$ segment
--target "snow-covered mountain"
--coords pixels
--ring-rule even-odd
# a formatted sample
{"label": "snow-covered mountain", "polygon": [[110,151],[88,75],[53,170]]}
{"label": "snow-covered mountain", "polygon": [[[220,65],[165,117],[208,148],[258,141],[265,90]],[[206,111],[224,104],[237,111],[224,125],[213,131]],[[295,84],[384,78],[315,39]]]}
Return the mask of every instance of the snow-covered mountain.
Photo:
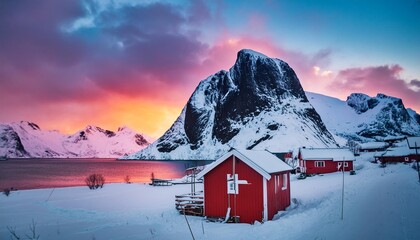
{"label": "snow-covered mountain", "polygon": [[0,124],[0,155],[11,158],[16,157],[29,157],[44,158],[55,157],[59,158],[64,157],[78,157],[82,158],[99,157],[120,157],[126,154],[131,154],[149,145],[153,140],[126,127],[120,128],[115,132],[92,126],[88,126],[84,129],[72,135],[64,135],[57,131],[42,130],[37,124],[29,122],[23,121],[18,123]]}
{"label": "snow-covered mountain", "polygon": [[180,115],[168,131],[154,143],[137,153],[126,158],[133,159],[214,159],[232,147],[248,149],[266,149],[272,151],[286,151],[303,146],[316,147],[336,146],[336,142],[330,132],[326,128],[318,114],[309,102],[293,69],[284,61],[268,57],[260,53],[250,50],[242,50],[238,53],[236,63],[229,71],[222,70],[202,81],[198,86],[183,109]]}
{"label": "snow-covered mountain", "polygon": [[351,139],[364,142],[375,140],[381,140],[385,137],[406,135],[407,136],[420,136],[420,115],[411,109],[406,109],[401,99],[382,94],[378,94],[374,97],[359,93],[353,93],[345,101],[315,93],[306,92],[307,97],[316,110],[320,115],[327,128],[334,134],[341,136],[347,139]]}

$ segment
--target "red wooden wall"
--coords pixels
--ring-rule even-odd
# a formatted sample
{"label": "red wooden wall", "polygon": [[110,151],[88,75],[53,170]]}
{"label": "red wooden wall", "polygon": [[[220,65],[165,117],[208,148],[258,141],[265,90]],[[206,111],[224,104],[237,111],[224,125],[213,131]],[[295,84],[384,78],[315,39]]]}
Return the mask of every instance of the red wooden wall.
{"label": "red wooden wall", "polygon": [[[337,172],[338,170],[337,165],[338,167],[338,163],[343,163],[340,161],[341,162],[329,160],[316,160],[317,161],[324,161],[325,163],[325,167],[316,167],[315,164],[315,160],[307,160],[303,161],[305,162],[306,174],[317,174],[328,173]],[[353,161],[344,161],[348,163],[348,167],[345,167],[345,171],[348,171],[353,170]],[[341,172],[341,167],[340,170]]]}
{"label": "red wooden wall", "polygon": [[[263,217],[263,187],[262,183],[263,177],[258,173],[236,157],[236,168],[235,172],[238,176],[238,180],[247,180],[249,184],[239,184],[239,194],[236,195],[236,200],[234,194],[230,194],[230,200],[231,212],[230,216],[240,216],[240,222],[247,223],[252,223],[256,220],[261,221]],[[226,160],[206,174],[204,177],[204,209],[206,217],[219,217],[224,219],[225,217],[228,206],[227,181],[227,174],[233,174],[233,156]]]}
{"label": "red wooden wall", "polygon": [[[290,204],[290,176],[289,172],[283,172],[279,173],[271,174],[271,178],[267,183],[267,192],[268,196],[267,200],[268,208],[268,219],[271,220],[277,212],[281,210],[285,210]],[[283,174],[287,174],[287,188],[283,190],[282,191],[283,181]],[[279,184],[276,184],[276,176],[278,176],[279,180]]]}
{"label": "red wooden wall", "polygon": [[[409,162],[414,161],[416,160],[415,155],[410,155],[408,156],[397,156],[391,157],[383,156],[379,157],[379,160],[382,162]],[[408,161],[406,161],[406,157],[408,157]]]}

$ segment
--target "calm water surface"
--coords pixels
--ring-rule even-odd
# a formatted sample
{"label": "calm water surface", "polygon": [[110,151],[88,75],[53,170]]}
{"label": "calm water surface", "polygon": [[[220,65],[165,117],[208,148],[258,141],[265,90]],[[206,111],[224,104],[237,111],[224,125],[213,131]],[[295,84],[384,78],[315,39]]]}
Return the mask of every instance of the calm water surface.
{"label": "calm water surface", "polygon": [[6,188],[25,189],[48,188],[55,187],[80,186],[85,185],[84,180],[87,176],[93,173],[98,173],[103,175],[106,179],[106,183],[115,182],[123,182],[126,175],[130,176],[132,182],[138,182],[143,183],[150,182],[151,173],[153,172],[156,178],[169,179],[184,177],[185,169],[191,167],[207,164],[211,161],[119,161],[115,159],[10,159],[6,161],[0,161],[0,191]]}

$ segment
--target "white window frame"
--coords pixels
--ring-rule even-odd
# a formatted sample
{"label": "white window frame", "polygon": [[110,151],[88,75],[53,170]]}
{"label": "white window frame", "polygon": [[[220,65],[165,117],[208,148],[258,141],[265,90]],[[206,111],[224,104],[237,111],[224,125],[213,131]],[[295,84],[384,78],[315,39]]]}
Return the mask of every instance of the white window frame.
{"label": "white window frame", "polygon": [[288,178],[287,173],[283,174],[282,173],[282,178],[283,182],[282,183],[282,190],[286,190],[288,186],[288,180],[287,182]]}
{"label": "white window frame", "polygon": [[234,178],[231,174],[227,174],[227,193],[230,194],[237,194],[239,193],[238,184],[238,180],[237,182],[238,176],[238,174],[235,174]]}
{"label": "white window frame", "polygon": [[[314,164],[314,166],[318,168],[319,167],[323,167],[321,168],[325,167],[325,161],[315,161]],[[319,164],[321,166],[318,166],[318,162]]]}
{"label": "white window frame", "polygon": [[348,167],[349,167],[349,166],[348,162],[344,162],[344,166],[345,168]]}

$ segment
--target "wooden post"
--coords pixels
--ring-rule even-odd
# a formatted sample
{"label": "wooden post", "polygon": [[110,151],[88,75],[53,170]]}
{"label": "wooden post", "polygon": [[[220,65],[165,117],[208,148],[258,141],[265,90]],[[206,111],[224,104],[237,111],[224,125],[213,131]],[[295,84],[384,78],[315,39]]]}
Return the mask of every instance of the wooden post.
{"label": "wooden post", "polygon": [[342,201],[341,216],[341,220],[343,220],[344,210],[344,158],[343,156],[342,169],[342,174],[343,172],[342,177]]}
{"label": "wooden post", "polygon": [[415,143],[416,158],[417,172],[418,170],[419,183],[420,181],[420,175],[419,162],[417,148],[418,150],[417,143],[416,141]]}

